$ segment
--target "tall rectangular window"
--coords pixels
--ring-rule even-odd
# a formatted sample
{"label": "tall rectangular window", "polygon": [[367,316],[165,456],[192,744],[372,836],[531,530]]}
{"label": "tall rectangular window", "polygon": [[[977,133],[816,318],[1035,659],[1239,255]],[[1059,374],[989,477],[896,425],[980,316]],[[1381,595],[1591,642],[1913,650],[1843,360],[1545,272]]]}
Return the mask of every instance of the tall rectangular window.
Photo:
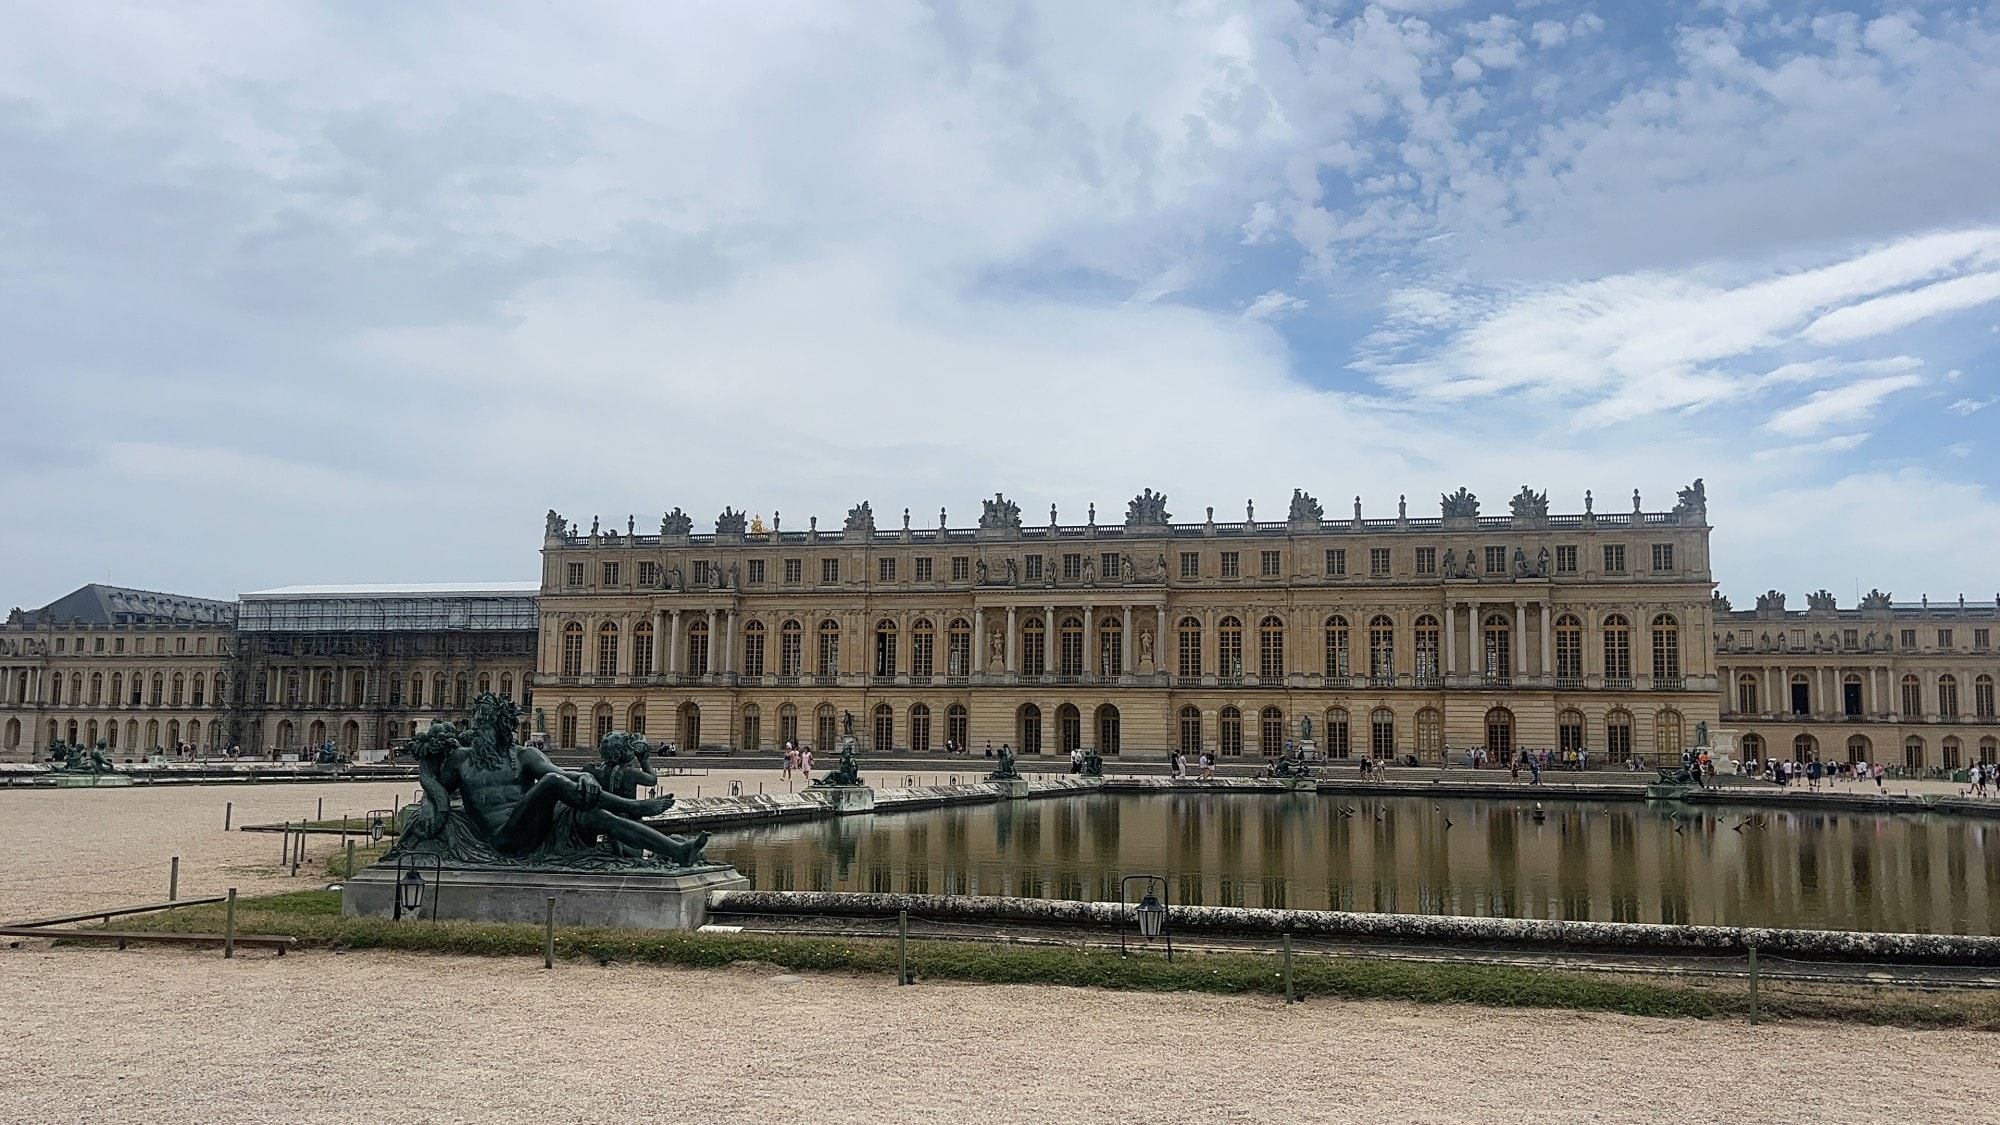
{"label": "tall rectangular window", "polygon": [[1238,551],[1223,551],[1221,555],[1221,577],[1227,579],[1240,577],[1240,556]]}
{"label": "tall rectangular window", "polygon": [[1081,580],[1083,557],[1081,553],[1065,553],[1062,560],[1062,576],[1064,580],[1071,581]]}
{"label": "tall rectangular window", "polygon": [[954,556],[951,561],[952,566],[951,579],[956,582],[962,582],[970,580],[970,556]]}
{"label": "tall rectangular window", "polygon": [[603,562],[602,567],[602,586],[617,586],[620,581],[620,564],[616,562]]}
{"label": "tall rectangular window", "polygon": [[1672,544],[1668,543],[1652,544],[1652,570],[1656,572],[1669,572],[1674,570],[1674,549]]}
{"label": "tall rectangular window", "polygon": [[1182,552],[1179,556],[1179,568],[1180,578],[1184,580],[1191,580],[1198,579],[1200,574],[1199,561],[1199,554],[1195,552]]}
{"label": "tall rectangular window", "polygon": [[795,558],[783,559],[783,580],[785,584],[796,585],[802,582],[802,574],[803,564],[801,559]]}
{"label": "tall rectangular window", "polygon": [[1415,570],[1418,575],[1432,575],[1437,573],[1437,556],[1435,547],[1420,547],[1415,549]]}
{"label": "tall rectangular window", "polygon": [[760,676],[764,674],[766,633],[760,624],[755,628],[746,630],[743,635],[743,674],[750,676]]}
{"label": "tall rectangular window", "polygon": [[583,586],[585,578],[585,566],[581,561],[567,564],[566,571],[566,585],[573,588]]}
{"label": "tall rectangular window", "polygon": [[747,570],[749,583],[759,585],[763,584],[766,580],[766,564],[764,559],[753,559],[749,561]]}
{"label": "tall rectangular window", "polygon": [[1901,629],[1899,636],[1899,646],[1905,649],[1915,649],[1917,645],[1917,631],[1913,629]]}
{"label": "tall rectangular window", "polygon": [[1604,572],[1610,574],[1621,574],[1626,572],[1625,546],[1621,545],[1604,545],[1603,550]]}
{"label": "tall rectangular window", "polygon": [[1578,569],[1578,548],[1573,545],[1560,545],[1555,548],[1554,557],[1554,571],[1559,574],[1575,574]]}
{"label": "tall rectangular window", "polygon": [[1280,577],[1281,559],[1281,552],[1276,550],[1265,550],[1260,553],[1260,577]]}
{"label": "tall rectangular window", "polygon": [[1949,649],[1953,647],[1953,630],[1948,628],[1942,628],[1937,631],[1937,644],[1940,649]]}
{"label": "tall rectangular window", "polygon": [[1973,647],[1978,650],[1984,650],[1990,647],[1990,630],[1986,628],[1974,628],[1973,633]]}
{"label": "tall rectangular window", "polygon": [[883,557],[878,559],[878,582],[895,582],[897,573],[897,560],[893,557]]}
{"label": "tall rectangular window", "polygon": [[698,560],[693,563],[693,573],[692,582],[697,587],[706,587],[712,583],[712,575],[710,563],[704,560]]}
{"label": "tall rectangular window", "polygon": [[1369,572],[1371,577],[1386,577],[1390,575],[1391,569],[1391,552],[1389,548],[1369,548]]}
{"label": "tall rectangular window", "polygon": [[637,581],[640,586],[647,588],[656,587],[659,583],[659,563],[650,561],[642,561],[638,564]]}
{"label": "tall rectangular window", "polygon": [[1325,574],[1331,577],[1345,576],[1347,572],[1346,559],[1346,551],[1342,548],[1333,548],[1325,550]]}
{"label": "tall rectangular window", "polygon": [[1484,569],[1486,573],[1493,574],[1505,573],[1507,549],[1503,546],[1486,546],[1484,550]]}
{"label": "tall rectangular window", "polygon": [[1121,574],[1121,558],[1116,552],[1104,552],[1100,554],[1099,569],[1100,576],[1107,579],[1118,578]]}
{"label": "tall rectangular window", "polygon": [[922,557],[914,560],[914,581],[926,583],[933,581],[933,560],[928,557]]}
{"label": "tall rectangular window", "polygon": [[838,558],[822,558],[821,563],[822,574],[821,579],[821,584],[837,584],[840,580],[840,567]]}

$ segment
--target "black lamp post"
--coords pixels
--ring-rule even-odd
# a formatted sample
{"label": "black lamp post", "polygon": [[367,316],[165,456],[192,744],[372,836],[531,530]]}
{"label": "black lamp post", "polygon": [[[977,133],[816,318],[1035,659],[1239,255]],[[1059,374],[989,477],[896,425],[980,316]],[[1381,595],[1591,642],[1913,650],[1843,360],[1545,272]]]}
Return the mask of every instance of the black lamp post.
{"label": "black lamp post", "polygon": [[[1120,885],[1120,906],[1128,903],[1127,888],[1134,880],[1142,882],[1145,891],[1133,911],[1139,933],[1147,943],[1163,937],[1166,941],[1167,956],[1170,964],[1172,960],[1171,934],[1168,924],[1168,883],[1164,877],[1155,875],[1132,875],[1122,879]],[[1121,956],[1128,955],[1125,930],[1121,922]]]}
{"label": "black lamp post", "polygon": [[406,913],[415,914],[421,909],[425,891],[425,882],[419,870],[411,866],[398,880],[396,902],[394,916],[398,920]]}
{"label": "black lamp post", "polygon": [[383,817],[376,815],[371,820],[369,832],[372,843],[379,843],[385,834],[385,826]]}

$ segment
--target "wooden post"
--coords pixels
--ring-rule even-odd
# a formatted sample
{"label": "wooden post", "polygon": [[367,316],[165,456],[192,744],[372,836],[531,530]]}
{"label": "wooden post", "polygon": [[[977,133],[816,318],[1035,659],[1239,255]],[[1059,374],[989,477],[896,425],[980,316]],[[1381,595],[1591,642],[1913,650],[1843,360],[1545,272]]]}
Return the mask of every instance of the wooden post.
{"label": "wooden post", "polygon": [[555,943],[554,934],[556,898],[552,896],[546,899],[546,920],[544,954],[545,969],[552,969]]}
{"label": "wooden post", "polygon": [[324,818],[323,813],[324,797],[317,798],[315,822],[323,821]]}
{"label": "wooden post", "polygon": [[233,958],[235,945],[236,923],[237,889],[232,887],[227,890],[226,919],[224,941],[224,958]]}
{"label": "wooden post", "polygon": [[1293,947],[1291,934],[1287,931],[1282,936],[1283,970],[1282,970],[1285,1001],[1288,1005],[1296,1001],[1293,985]]}
{"label": "wooden post", "polygon": [[1758,996],[1758,955],[1755,943],[1748,945],[1749,979],[1749,1020],[1752,1025],[1756,1025],[1759,1021]]}
{"label": "wooden post", "polygon": [[233,810],[233,801],[225,803],[225,816],[224,827],[225,833],[231,829],[231,825]]}
{"label": "wooden post", "polygon": [[345,877],[350,880],[354,877],[356,866],[356,843],[352,840],[348,840],[345,847],[346,857],[346,868]]}
{"label": "wooden post", "polygon": [[176,901],[178,897],[177,893],[180,862],[179,856],[171,858],[170,867],[170,876],[168,896],[168,901]]}
{"label": "wooden post", "polygon": [[912,980],[907,967],[908,911],[900,909],[898,919],[898,986],[911,984]]}

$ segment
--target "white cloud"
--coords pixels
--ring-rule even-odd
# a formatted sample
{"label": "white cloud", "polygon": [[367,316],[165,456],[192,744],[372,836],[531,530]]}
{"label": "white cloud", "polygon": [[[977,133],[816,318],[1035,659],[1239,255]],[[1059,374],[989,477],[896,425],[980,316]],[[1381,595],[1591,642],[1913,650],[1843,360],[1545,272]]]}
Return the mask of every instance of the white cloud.
{"label": "white cloud", "polygon": [[1246,320],[1264,320],[1307,308],[1308,302],[1279,290],[1272,290],[1261,295],[1246,308],[1241,317]]}
{"label": "white cloud", "polygon": [[2000,399],[1990,397],[1985,399],[1960,398],[1951,403],[1947,408],[1954,413],[1963,416],[1968,416],[1991,405]]}
{"label": "white cloud", "polygon": [[1829,312],[1808,326],[1802,335],[1813,343],[1825,345],[1846,343],[1887,333],[1938,315],[1959,311],[2000,299],[2000,270],[1950,279],[1912,291],[1878,298]]}
{"label": "white cloud", "polygon": [[1859,381],[1837,388],[1815,392],[1802,403],[1777,413],[1762,427],[1767,431],[1788,436],[1807,436],[1836,423],[1852,421],[1865,417],[1882,401],[1897,391],[1921,385],[1924,379],[1916,375],[1897,375]]}

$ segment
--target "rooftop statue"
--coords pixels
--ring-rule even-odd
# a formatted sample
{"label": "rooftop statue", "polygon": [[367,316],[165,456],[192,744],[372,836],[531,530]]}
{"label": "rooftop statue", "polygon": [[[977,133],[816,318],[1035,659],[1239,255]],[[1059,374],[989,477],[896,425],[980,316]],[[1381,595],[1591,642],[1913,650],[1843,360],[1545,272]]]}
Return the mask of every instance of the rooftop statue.
{"label": "rooftop statue", "polygon": [[844,531],[871,534],[876,530],[870,503],[865,500],[848,510],[844,527]]}
{"label": "rooftop statue", "polygon": [[1442,517],[1447,518],[1476,518],[1479,514],[1479,503],[1476,496],[1465,487],[1461,487],[1454,493],[1441,496]]}
{"label": "rooftop statue", "polygon": [[1892,594],[1872,587],[1868,594],[1863,596],[1860,603],[1862,609],[1887,609],[1892,607]]}
{"label": "rooftop statue", "polygon": [[1168,526],[1171,517],[1166,508],[1167,496],[1163,493],[1156,493],[1149,488],[1128,502],[1126,522],[1127,527],[1146,526]]}
{"label": "rooftop statue", "polygon": [[1706,503],[1705,487],[1702,478],[1696,478],[1691,485],[1678,491],[1678,501],[1674,510],[1675,515],[1685,522],[1705,521]]}
{"label": "rooftop statue", "polygon": [[1520,492],[1509,502],[1514,518],[1527,519],[1546,518],[1549,514],[1547,492],[1535,493],[1529,486],[1523,485]]}
{"label": "rooftop statue", "polygon": [[750,534],[762,535],[767,534],[769,530],[768,526],[761,520],[761,515],[757,515],[752,518],[749,527]]}
{"label": "rooftop statue", "polygon": [[[460,867],[528,868],[596,871],[665,866],[688,867],[708,862],[702,853],[708,834],[692,838],[667,835],[641,822],[672,806],[671,794],[643,801],[609,792],[592,773],[560,770],[539,749],[514,742],[520,714],[513,701],[483,692],[475,700],[472,728],[463,733],[440,720],[411,741],[424,797],[416,815],[389,855],[414,854]],[[611,847],[600,846],[599,837],[610,837]]]}
{"label": "rooftop statue", "polygon": [[686,536],[691,533],[693,522],[691,516],[678,507],[664,514],[661,525],[661,536]]}
{"label": "rooftop statue", "polygon": [[1021,526],[1021,515],[1017,504],[1004,498],[1002,494],[996,493],[992,500],[982,500],[982,512],[978,526],[982,529],[1009,529],[1018,530]]}
{"label": "rooftop statue", "polygon": [[1731,613],[1732,609],[1728,596],[1716,592],[1712,597],[1712,612]]}
{"label": "rooftop statue", "polygon": [[1781,612],[1785,610],[1786,594],[1773,589],[1757,597],[1756,602],[1757,611],[1776,611]]}
{"label": "rooftop statue", "polygon": [[554,538],[566,538],[568,533],[568,525],[566,520],[553,509],[549,509],[545,518],[545,537]]}
{"label": "rooftop statue", "polygon": [[1304,493],[1302,489],[1295,488],[1290,504],[1288,520],[1295,522],[1320,522],[1324,517],[1321,505],[1313,496]]}
{"label": "rooftop statue", "polygon": [[1807,595],[1809,609],[1817,611],[1833,611],[1837,609],[1837,597],[1823,588]]}
{"label": "rooftop statue", "polygon": [[725,507],[724,511],[717,517],[715,528],[716,533],[720,535],[729,534],[742,535],[746,527],[746,514],[735,510],[731,507]]}

